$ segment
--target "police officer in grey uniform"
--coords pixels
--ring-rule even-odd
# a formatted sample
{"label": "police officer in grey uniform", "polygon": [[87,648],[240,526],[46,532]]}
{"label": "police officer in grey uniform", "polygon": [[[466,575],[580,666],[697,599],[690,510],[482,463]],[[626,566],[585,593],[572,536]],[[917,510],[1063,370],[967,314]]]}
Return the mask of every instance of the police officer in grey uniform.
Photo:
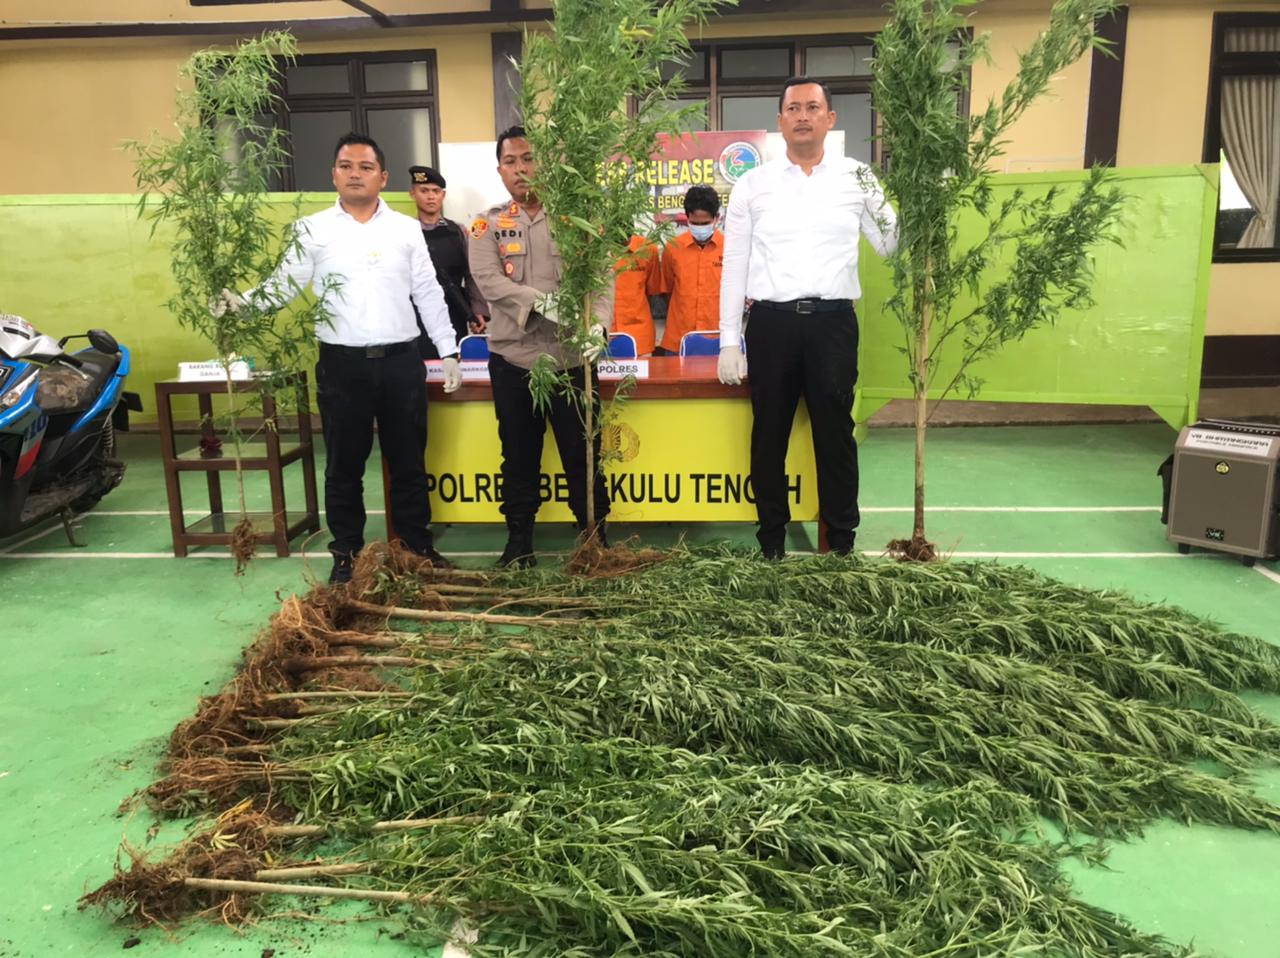
{"label": "police officer in grey uniform", "polygon": [[[546,410],[535,409],[529,387],[529,371],[542,354],[549,355],[581,391],[592,365],[581,356],[567,354],[557,335],[556,318],[551,309],[536,307],[559,288],[561,263],[559,253],[552,240],[546,212],[528,185],[534,169],[532,152],[523,127],[515,126],[503,132],[497,139],[498,171],[512,199],[488,210],[474,220],[470,230],[470,263],[472,276],[489,306],[489,372],[502,452],[503,510],[509,538],[498,565],[521,567],[534,566],[533,525],[541,501],[540,474],[544,433],[550,423],[567,480],[570,506],[581,531],[586,531],[586,446],[579,402],[556,392]],[[609,510],[609,500],[599,468],[599,445],[597,440],[594,497],[597,531],[603,543],[603,521]],[[612,313],[612,296],[600,296],[594,311],[601,327],[607,327]]]}

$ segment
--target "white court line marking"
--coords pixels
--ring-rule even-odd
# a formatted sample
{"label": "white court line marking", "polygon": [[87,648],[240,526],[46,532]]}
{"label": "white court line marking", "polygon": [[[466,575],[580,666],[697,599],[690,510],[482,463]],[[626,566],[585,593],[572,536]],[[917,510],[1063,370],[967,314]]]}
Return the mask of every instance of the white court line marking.
{"label": "white court line marking", "polygon": [[[9,552],[0,552],[0,559],[56,559],[60,560],[77,559],[176,559],[172,552],[69,552],[27,552],[23,553]],[[231,559],[230,553],[189,553],[187,558],[200,559]],[[278,557],[273,554],[269,555],[255,555],[255,559],[274,559]],[[289,558],[298,558],[296,555]]]}
{"label": "white court line marking", "polygon": [[[1154,506],[936,506],[929,506],[925,512],[994,513],[1086,513],[1141,512],[1160,512],[1162,508]],[[858,510],[862,513],[913,513],[914,507],[863,507]]]}
{"label": "white court line marking", "polygon": [[[1094,558],[1139,559],[1191,559],[1212,557],[1213,553],[1205,552],[1185,555],[1175,552],[1023,552],[976,551],[944,553],[947,558],[964,559]],[[78,552],[30,552],[26,553],[0,552],[0,559],[174,559],[172,552],[103,552],[89,553]],[[500,556],[498,551],[465,551],[446,550],[450,556],[469,558],[483,558]],[[190,553],[187,558],[200,559],[230,559],[230,553]],[[859,551],[860,556],[875,557],[881,554],[877,551]],[[551,551],[540,554],[551,556],[563,556],[569,553]],[[255,558],[279,559],[273,554],[262,554]],[[311,559],[322,558],[326,555],[322,552],[305,557]],[[814,554],[806,550],[796,550],[792,554],[801,555]],[[1266,574],[1280,580],[1280,575],[1259,569]],[[295,559],[304,558],[300,553],[282,558]]]}
{"label": "white court line marking", "polygon": [[[94,510],[81,515],[86,516],[168,516],[171,514],[166,510]],[[208,509],[188,509],[184,511],[184,516],[197,515],[208,515]],[[368,515],[381,515],[385,514],[384,510],[366,510]],[[259,509],[250,509],[249,512],[264,511]],[[226,515],[235,515],[234,511],[226,513]]]}
{"label": "white court line marking", "polygon": [[[1161,512],[1160,507],[1156,506],[941,506],[928,508],[927,512],[994,513],[1103,513],[1126,512]],[[168,516],[169,512],[165,510],[94,510],[84,515],[94,516]],[[863,507],[859,510],[864,514],[871,513],[911,514],[915,510],[910,506],[896,507]],[[209,510],[188,509],[183,512],[187,515],[205,515]],[[386,510],[367,510],[367,515],[384,515]]]}
{"label": "white court line marking", "polygon": [[1197,553],[1185,556],[1175,551],[1167,552],[1029,552],[967,551],[946,552],[942,549],[939,554],[947,558],[968,559],[999,558],[1023,559],[1036,558],[1083,558],[1162,559],[1197,558],[1209,557],[1212,553]]}
{"label": "white court line marking", "polygon": [[[0,552],[0,559],[134,559],[176,559],[172,552],[77,552]],[[328,554],[322,551],[304,556],[298,552],[286,557],[280,557],[272,553],[263,553],[255,555],[254,559],[307,559],[315,561],[327,558]],[[466,552],[450,550],[448,555],[467,558],[484,558],[501,556],[501,551],[478,551]],[[186,558],[195,559],[231,559],[230,553],[209,553],[189,553]],[[543,555],[567,555],[567,552],[544,552]]]}
{"label": "white court line marking", "polygon": [[1255,571],[1267,578],[1280,584],[1280,573],[1260,565],[1255,564],[1253,567]]}

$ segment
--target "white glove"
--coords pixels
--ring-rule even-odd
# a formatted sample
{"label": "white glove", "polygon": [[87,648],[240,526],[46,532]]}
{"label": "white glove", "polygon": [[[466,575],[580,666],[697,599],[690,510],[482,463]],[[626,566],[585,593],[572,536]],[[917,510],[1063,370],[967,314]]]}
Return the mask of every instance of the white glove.
{"label": "white glove", "polygon": [[449,357],[442,360],[442,369],[444,378],[443,387],[445,394],[452,393],[458,390],[462,384],[462,375],[459,362],[456,358]]}
{"label": "white glove", "polygon": [[590,328],[589,341],[582,351],[582,356],[587,363],[594,364],[607,347],[607,339],[606,330],[603,324],[595,323]]}
{"label": "white glove", "polygon": [[208,305],[211,315],[215,318],[222,318],[227,312],[235,312],[245,305],[244,299],[237,293],[225,287],[219,294],[211,298]]}
{"label": "white glove", "polygon": [[740,385],[747,371],[747,364],[745,355],[739,346],[722,346],[719,355],[717,372],[720,383],[728,385]]}
{"label": "white glove", "polygon": [[555,294],[544,293],[538,295],[534,302],[533,309],[547,320],[558,325],[560,321],[558,314],[557,300]]}

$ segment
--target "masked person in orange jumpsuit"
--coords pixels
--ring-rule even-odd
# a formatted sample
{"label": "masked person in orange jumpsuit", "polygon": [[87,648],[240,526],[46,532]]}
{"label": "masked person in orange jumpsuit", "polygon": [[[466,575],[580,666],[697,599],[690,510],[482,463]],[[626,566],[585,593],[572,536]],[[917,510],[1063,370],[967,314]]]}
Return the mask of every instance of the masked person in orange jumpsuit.
{"label": "masked person in orange jumpsuit", "polygon": [[694,330],[719,330],[720,291],[724,249],[724,235],[715,226],[720,209],[720,197],[712,187],[699,185],[689,188],[684,203],[689,229],[668,243],[662,258],[662,286],[670,295],[665,329],[660,346],[653,351],[655,355],[678,354],[682,335]]}
{"label": "masked person in orange jumpsuit", "polygon": [[635,340],[637,356],[647,356],[653,354],[655,343],[655,328],[648,297],[663,293],[660,254],[655,245],[637,235],[632,237],[627,253],[615,263],[615,298],[613,331],[629,333]]}

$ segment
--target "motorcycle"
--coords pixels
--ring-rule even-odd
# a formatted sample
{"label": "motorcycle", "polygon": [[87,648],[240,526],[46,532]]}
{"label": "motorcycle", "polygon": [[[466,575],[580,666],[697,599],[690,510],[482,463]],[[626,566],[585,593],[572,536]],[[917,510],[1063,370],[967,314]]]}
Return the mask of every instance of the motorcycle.
{"label": "motorcycle", "polygon": [[[141,397],[123,389],[130,367],[130,352],[105,331],[98,329],[57,340],[42,334],[20,317],[0,314],[0,538],[58,514],[71,545],[79,546],[70,520],[90,508],[122,481],[126,465],[116,458],[116,430],[128,430],[128,410],[141,411]],[[86,337],[90,346],[72,353],[66,351],[67,342]]]}

